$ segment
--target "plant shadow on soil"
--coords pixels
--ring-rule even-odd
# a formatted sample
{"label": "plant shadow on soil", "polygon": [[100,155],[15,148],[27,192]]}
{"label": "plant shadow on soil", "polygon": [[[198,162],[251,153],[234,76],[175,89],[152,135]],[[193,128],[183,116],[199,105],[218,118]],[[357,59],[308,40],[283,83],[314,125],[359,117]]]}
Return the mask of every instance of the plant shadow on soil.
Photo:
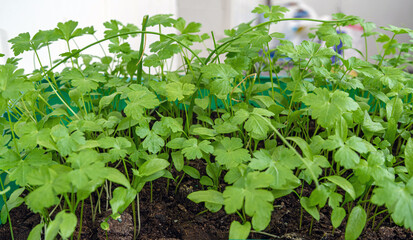
{"label": "plant shadow on soil", "polygon": [[[203,204],[197,204],[186,198],[187,194],[201,189],[199,181],[186,176],[179,187],[179,192],[175,194],[176,183],[171,180],[167,193],[167,179],[159,179],[153,182],[152,189],[153,198],[151,203],[151,184],[146,184],[140,194],[140,209],[141,227],[138,239],[178,240],[176,239],[190,240],[195,239],[199,240],[228,239],[229,224],[234,220],[239,220],[236,215],[226,215],[223,209],[216,213],[207,212],[198,214],[205,210]],[[320,213],[320,222],[314,221],[310,236],[311,216],[304,211],[301,230],[299,226],[301,209],[298,197],[293,194],[278,199],[274,202],[275,208],[273,212],[271,222],[264,232],[278,237],[272,237],[257,233],[251,233],[249,239],[310,239],[335,239],[333,240],[344,239],[345,222],[338,228],[333,231],[330,221],[330,211],[325,207]],[[133,239],[133,229],[132,210],[130,206],[122,215],[120,221],[109,218],[110,229],[107,233],[100,228],[100,223],[111,214],[110,210],[105,211],[106,200],[102,199],[102,213],[97,216],[95,223],[93,223],[89,203],[85,202],[81,239],[105,239],[128,240]],[[40,217],[27,209],[24,204],[10,212],[13,227],[14,239],[19,240],[27,239],[31,229],[40,222]],[[368,223],[360,238],[369,240],[388,239],[413,239],[413,232],[395,225],[388,217],[376,232],[371,227],[371,222]],[[0,239],[4,240],[11,239],[9,225],[5,224],[0,227]],[[203,162],[199,160],[190,162],[195,167]],[[311,187],[305,186],[304,195],[311,192]],[[77,240],[78,228],[73,236]]]}

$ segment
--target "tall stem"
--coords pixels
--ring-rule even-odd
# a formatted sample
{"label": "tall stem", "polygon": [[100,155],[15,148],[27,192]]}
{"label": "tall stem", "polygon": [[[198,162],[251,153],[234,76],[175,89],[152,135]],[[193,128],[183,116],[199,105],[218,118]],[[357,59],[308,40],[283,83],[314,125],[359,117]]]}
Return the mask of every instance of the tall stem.
{"label": "tall stem", "polygon": [[205,65],[204,60],[199,57],[193,50],[181,41],[171,36],[164,34],[156,32],[148,31],[131,31],[133,32],[128,32],[108,37],[95,42],[88,45],[70,54],[47,71],[44,76],[47,76],[48,73],[52,72],[55,68],[59,66],[65,62],[76,54],[78,54],[91,47],[98,44],[111,39],[123,36],[137,34],[149,34],[161,36],[168,39],[172,40],[177,43],[181,46],[185,48],[195,56],[199,61],[202,65]]}
{"label": "tall stem", "polygon": [[83,216],[84,200],[82,200],[80,217],[79,228],[78,238],[76,239],[80,240],[81,238],[82,227],[83,217]]}
{"label": "tall stem", "polygon": [[285,137],[280,134],[278,130],[274,127],[268,119],[261,116],[259,116],[260,118],[266,122],[266,123],[275,133],[282,141],[283,143],[295,153],[307,168],[309,171],[311,175],[311,176],[315,182],[317,187],[319,186],[319,183],[317,178],[315,174],[311,168],[308,162],[308,160],[303,158],[291,144],[287,141]]}
{"label": "tall stem", "polygon": [[384,50],[383,56],[382,56],[378,65],[380,68],[382,64],[384,59],[387,54],[387,51],[390,46],[390,45],[394,39],[396,35],[397,34],[393,34],[393,35],[390,41],[389,42],[389,46],[385,47],[387,48],[385,49]]}
{"label": "tall stem", "polygon": [[[141,56],[138,65],[137,80],[138,84],[140,84],[142,79],[143,65],[142,57],[144,53],[145,39],[145,33],[142,33],[141,36],[141,40],[139,54],[138,56]],[[142,22],[142,31],[144,32],[146,31],[146,27],[148,19],[148,15],[145,15]]]}
{"label": "tall stem", "polygon": [[[39,64],[40,64],[42,69],[45,73],[44,74],[44,79],[48,82],[50,87],[51,87],[53,91],[56,95],[61,101],[69,110],[76,118],[80,120],[80,118],[74,111],[63,99],[57,91],[56,89],[50,81],[48,77],[48,73],[49,73],[58,65],[56,65],[50,69],[50,70],[46,72],[41,64],[41,62],[38,54],[37,51],[34,51],[37,58],[38,58]],[[55,82],[56,86],[58,85]]]}
{"label": "tall stem", "polygon": [[[7,216],[9,224],[10,231],[11,237],[12,240],[14,240],[14,236],[13,231],[11,219],[9,211],[7,204],[7,199],[6,194],[2,194],[3,199],[4,203],[4,206],[7,213]],[[3,181],[0,176],[0,183],[2,191],[6,190],[4,188],[4,186]]]}
{"label": "tall stem", "polygon": [[[308,21],[326,23],[334,23],[353,20],[352,19],[342,20],[330,20],[332,21],[325,20],[321,20],[305,18],[286,18],[282,19],[279,19],[265,22],[257,25],[246,30],[235,37],[225,42],[211,52],[204,62],[206,64],[210,62],[214,62],[219,56],[220,54],[217,52],[223,47],[222,51],[226,49],[229,45],[231,43],[236,40],[240,38],[245,34],[253,30],[263,26],[278,22],[287,21]],[[216,55],[211,61],[211,59],[214,54]]]}

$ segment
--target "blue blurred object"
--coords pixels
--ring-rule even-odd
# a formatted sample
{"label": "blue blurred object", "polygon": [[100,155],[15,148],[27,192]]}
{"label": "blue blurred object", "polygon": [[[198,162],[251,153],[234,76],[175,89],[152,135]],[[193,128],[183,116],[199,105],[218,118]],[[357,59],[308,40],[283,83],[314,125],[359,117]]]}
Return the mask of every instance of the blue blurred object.
{"label": "blue blurred object", "polygon": [[[339,55],[343,55],[343,44],[341,40],[340,41],[339,45],[337,45],[333,46],[334,51],[338,53]],[[340,61],[340,59],[336,56],[331,57],[333,65],[335,63],[339,63]],[[343,31],[337,31],[338,34],[342,33],[346,33]]]}

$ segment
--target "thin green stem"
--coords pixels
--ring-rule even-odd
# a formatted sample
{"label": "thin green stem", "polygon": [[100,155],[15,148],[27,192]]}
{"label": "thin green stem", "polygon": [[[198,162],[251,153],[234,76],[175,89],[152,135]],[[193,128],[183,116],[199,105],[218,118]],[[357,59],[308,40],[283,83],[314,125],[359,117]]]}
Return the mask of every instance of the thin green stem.
{"label": "thin green stem", "polygon": [[179,188],[180,184],[181,183],[183,179],[186,174],[184,172],[182,176],[183,177],[181,177],[176,186],[175,191],[175,193],[176,195]]}
{"label": "thin green stem", "polygon": [[14,132],[13,125],[11,119],[10,112],[11,111],[7,110],[8,117],[8,121],[10,126],[10,130],[12,134],[13,142],[15,146],[17,152],[20,153],[18,146],[16,137]]}
{"label": "thin green stem", "polygon": [[150,203],[154,202],[153,201],[153,183],[151,180],[150,185]]}
{"label": "thin green stem", "polygon": [[62,64],[75,55],[93,46],[101,43],[108,40],[119,37],[128,35],[139,34],[149,34],[161,36],[165,38],[170,39],[177,43],[188,50],[189,51],[197,58],[202,65],[205,65],[204,61],[189,47],[186,45],[181,41],[171,36],[156,32],[148,31],[131,31],[133,32],[128,32],[120,34],[105,38],[90,44],[70,54],[66,57],[60,61],[50,69],[47,71],[45,76],[49,73],[51,73],[54,69]]}
{"label": "thin green stem", "polygon": [[262,234],[263,235],[268,236],[275,239],[280,239],[284,237],[279,237],[279,236],[264,232],[259,231],[251,230],[252,233]]}
{"label": "thin green stem", "polygon": [[[142,75],[143,69],[142,70],[143,64],[142,57],[144,53],[144,46],[146,41],[145,40],[145,34],[143,33],[142,32],[141,37],[140,48],[138,56],[141,56],[141,58],[139,61],[138,65],[137,80],[140,85],[142,79]],[[148,15],[145,15],[142,22],[142,31],[146,31],[146,27],[148,19]]]}
{"label": "thin green stem", "polygon": [[[216,58],[220,57],[219,56],[218,51],[223,47],[222,51],[226,49],[229,45],[231,43],[236,40],[240,38],[245,34],[253,30],[269,24],[278,22],[287,21],[309,21],[325,23],[334,23],[353,20],[352,19],[342,20],[330,20],[332,21],[325,20],[321,20],[305,18],[286,18],[282,19],[279,19],[265,22],[257,25],[246,30],[235,37],[226,41],[218,47],[213,50],[206,59],[204,63],[206,64],[210,62],[214,62]],[[211,61],[211,59],[214,54],[216,54],[216,55]]]}
{"label": "thin green stem", "polygon": [[[9,224],[11,239],[14,240],[14,237],[12,224],[10,215],[7,203],[7,199],[6,194],[2,194],[2,197],[4,202],[4,206],[7,213],[7,217]],[[0,176],[0,183],[2,191],[6,190],[5,189],[4,186],[3,181]]]}
{"label": "thin green stem", "polygon": [[74,212],[73,211],[71,200],[68,196],[67,193],[64,193],[63,195],[65,199],[65,201],[69,208],[70,212]]}
{"label": "thin green stem", "polygon": [[312,233],[312,231],[314,221],[314,219],[312,216],[311,220],[309,232],[310,237]]}
{"label": "thin green stem", "polygon": [[368,47],[367,38],[364,26],[363,29],[364,42],[365,46],[365,61],[368,61]]}
{"label": "thin green stem", "polygon": [[[79,121],[80,119],[80,118],[74,111],[63,99],[57,91],[56,89],[50,81],[47,75],[57,66],[52,67],[49,71],[46,72],[45,71],[42,65],[41,66],[42,70],[46,73],[44,73],[44,79],[48,82],[50,87],[51,87],[53,91],[56,95],[61,101],[72,113]],[[35,51],[35,53],[37,57],[40,64],[41,64],[40,59],[37,53],[37,51]],[[58,85],[55,82],[56,86]],[[72,56],[71,54],[70,58]],[[68,59],[67,57],[66,61]]]}
{"label": "thin green stem", "polygon": [[311,168],[309,162],[308,164],[308,160],[304,159],[291,144],[287,141],[285,137],[281,135],[279,131],[274,127],[268,119],[263,117],[259,115],[256,116],[258,116],[263,120],[265,121],[267,125],[271,128],[282,141],[283,143],[295,153],[304,164],[311,175],[316,184],[317,188],[319,185],[319,183],[317,178],[315,174]]}
{"label": "thin green stem", "polygon": [[[387,54],[387,51],[390,46],[389,44],[388,48],[387,46],[385,50],[384,48],[383,56],[382,56],[378,65],[380,68],[382,64],[384,59]],[[388,42],[391,43],[393,41],[396,35],[395,33],[394,33],[390,41]]]}
{"label": "thin green stem", "polygon": [[[66,42],[67,44],[69,54],[71,51],[69,42],[68,39]],[[70,58],[70,59],[72,66],[72,68],[74,68],[74,64],[72,56],[73,57],[72,55]]]}
{"label": "thin green stem", "polygon": [[84,204],[84,200],[82,200],[81,209],[80,216],[79,229],[78,234],[78,238],[76,239],[80,240],[81,238],[82,227],[83,217]]}
{"label": "thin green stem", "polygon": [[136,216],[135,201],[132,201],[132,210],[133,226],[134,224],[133,229],[133,240],[136,240],[137,235],[136,226]]}
{"label": "thin green stem", "polygon": [[375,231],[377,231],[385,220],[389,217],[390,217],[390,213],[386,215],[378,224],[374,230]]}
{"label": "thin green stem", "polygon": [[139,193],[138,193],[136,198],[137,204],[137,208],[138,224],[138,229],[137,236],[139,236],[141,228],[141,224],[140,211],[140,206]]}

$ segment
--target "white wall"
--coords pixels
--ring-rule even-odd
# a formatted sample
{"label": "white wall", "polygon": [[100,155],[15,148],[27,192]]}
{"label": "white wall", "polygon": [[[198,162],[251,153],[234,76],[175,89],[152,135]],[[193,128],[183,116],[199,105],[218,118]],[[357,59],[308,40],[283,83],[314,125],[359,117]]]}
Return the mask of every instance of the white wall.
{"label": "white wall", "polygon": [[[103,23],[112,19],[116,19],[123,23],[131,23],[140,26],[144,15],[152,15],[162,13],[174,14],[176,17],[177,9],[177,0],[72,0],[8,0],[1,1],[0,12],[0,52],[6,54],[6,57],[14,56],[7,41],[12,38],[23,32],[29,32],[32,36],[39,30],[46,30],[55,28],[58,22],[64,22],[70,20],[79,21],[79,27],[94,26],[97,31],[97,37],[102,39],[104,28]],[[18,56],[23,57],[19,66],[29,70],[33,70],[33,54],[29,53]],[[81,40],[76,40],[77,44],[81,47],[93,42],[94,37],[82,37]],[[65,44],[60,44],[52,49],[55,59],[57,54],[66,51]],[[97,55],[102,55],[101,48],[97,47],[88,52]],[[42,62],[48,62],[46,53],[42,51]],[[139,41],[137,39],[134,48],[138,48]],[[6,58],[0,58],[0,63],[4,63]],[[147,40],[153,40],[156,38],[152,37]]]}

